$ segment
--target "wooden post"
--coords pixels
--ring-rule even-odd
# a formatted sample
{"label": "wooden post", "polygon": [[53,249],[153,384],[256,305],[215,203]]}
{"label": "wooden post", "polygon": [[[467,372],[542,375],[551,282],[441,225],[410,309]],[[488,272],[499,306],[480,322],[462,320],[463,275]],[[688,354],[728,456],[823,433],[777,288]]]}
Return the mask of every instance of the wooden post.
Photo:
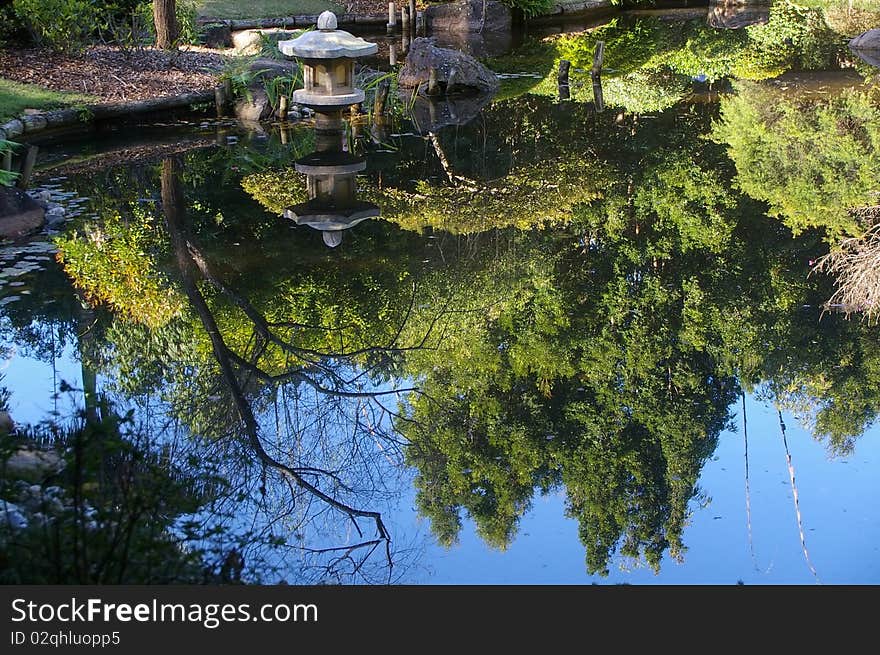
{"label": "wooden post", "polygon": [[374,102],[373,113],[374,116],[383,116],[390,86],[388,80],[383,80],[378,86]]}
{"label": "wooden post", "polygon": [[20,175],[16,182],[16,186],[21,189],[27,189],[35,165],[38,151],[38,146],[30,146],[27,151],[22,165]]}
{"label": "wooden post", "polygon": [[591,74],[594,77],[601,75],[601,71],[604,59],[604,41],[598,41],[596,46]]}
{"label": "wooden post", "polygon": [[601,81],[601,77],[598,75],[593,77],[593,86],[594,102],[597,113],[600,113],[604,111],[604,99]]}
{"label": "wooden post", "polygon": [[604,41],[598,41],[596,47],[591,74],[594,98],[594,103],[597,113],[604,111],[604,97],[601,82],[601,71],[604,59]]}
{"label": "wooden post", "polygon": [[287,145],[289,141],[289,132],[286,126],[282,126],[280,129],[280,139],[282,145]]}
{"label": "wooden post", "polygon": [[559,85],[569,85],[569,79],[570,61],[562,59],[564,60],[560,60],[558,72],[557,79]]}
{"label": "wooden post", "polygon": [[387,30],[388,34],[392,34],[395,30],[396,24],[396,17],[397,15],[395,2],[388,2],[388,17]]}
{"label": "wooden post", "polygon": [[288,107],[289,105],[287,96],[282,94],[279,98],[279,106],[277,112],[277,117],[282,121],[287,121]]}
{"label": "wooden post", "polygon": [[217,117],[220,118],[226,116],[226,109],[228,105],[229,99],[226,93],[225,85],[217,85],[214,90],[215,102]]}
{"label": "wooden post", "polygon": [[440,90],[437,78],[437,73],[436,69],[432,67],[429,72],[429,78],[427,90],[427,96],[435,96],[439,95]]}
{"label": "wooden post", "polygon": [[404,37],[410,29],[410,18],[407,6],[401,6],[401,27]]}
{"label": "wooden post", "polygon": [[392,43],[389,47],[389,66],[395,66],[397,63],[396,48],[396,44]]}
{"label": "wooden post", "polygon": [[564,60],[560,60],[557,78],[559,100],[570,100],[569,72],[570,68],[570,61],[562,59]]}

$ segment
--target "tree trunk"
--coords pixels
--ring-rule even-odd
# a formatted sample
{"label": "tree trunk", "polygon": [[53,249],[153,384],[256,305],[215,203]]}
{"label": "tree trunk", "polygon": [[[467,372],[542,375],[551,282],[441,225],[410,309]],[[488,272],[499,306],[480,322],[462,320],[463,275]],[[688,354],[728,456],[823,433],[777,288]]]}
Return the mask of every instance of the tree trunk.
{"label": "tree trunk", "polygon": [[156,46],[161,49],[170,50],[176,48],[179,35],[179,28],[176,16],[176,0],[153,0],[153,11],[156,34]]}

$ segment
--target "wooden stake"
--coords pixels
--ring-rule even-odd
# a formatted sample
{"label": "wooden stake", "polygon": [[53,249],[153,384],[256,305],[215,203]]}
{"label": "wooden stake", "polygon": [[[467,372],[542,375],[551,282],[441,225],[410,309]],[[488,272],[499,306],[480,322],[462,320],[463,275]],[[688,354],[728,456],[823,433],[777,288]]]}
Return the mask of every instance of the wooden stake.
{"label": "wooden stake", "polygon": [[603,65],[604,55],[604,42],[598,40],[594,54],[593,67],[592,65],[591,75],[595,77],[601,75],[601,70]]}
{"label": "wooden stake", "polygon": [[417,16],[416,5],[415,0],[408,0],[409,8],[409,15],[411,30],[413,32],[415,32],[417,27]]}
{"label": "wooden stake", "polygon": [[388,2],[388,16],[387,31],[390,35],[395,31],[396,23],[396,17],[397,15],[395,2]]}
{"label": "wooden stake", "polygon": [[569,79],[570,61],[562,59],[559,64],[557,79],[559,85],[569,85]]}
{"label": "wooden stake", "polygon": [[216,112],[218,117],[221,118],[225,116],[228,103],[228,98],[226,94],[226,90],[225,85],[217,85],[214,90]]}
{"label": "wooden stake", "polygon": [[595,108],[597,113],[600,113],[604,111],[604,99],[601,81],[601,77],[597,75],[593,77],[592,82]]}
{"label": "wooden stake", "polygon": [[277,117],[283,121],[287,120],[288,108],[288,97],[282,94],[279,98],[279,106],[277,112]]}
{"label": "wooden stake", "polygon": [[23,162],[20,175],[16,182],[16,186],[21,189],[27,189],[35,165],[38,152],[38,146],[30,146],[28,149]]}
{"label": "wooden stake", "polygon": [[564,60],[560,60],[557,78],[559,100],[570,100],[569,72],[570,68],[570,61],[562,59]]}
{"label": "wooden stake", "polygon": [[390,86],[388,80],[384,80],[379,84],[374,101],[373,114],[375,116],[380,116],[384,115],[385,106]]}
{"label": "wooden stake", "polygon": [[396,48],[396,44],[391,43],[389,47],[389,65],[394,67],[397,63]]}
{"label": "wooden stake", "polygon": [[407,6],[403,6],[401,9],[401,24],[402,32],[406,35],[410,28],[410,18]]}

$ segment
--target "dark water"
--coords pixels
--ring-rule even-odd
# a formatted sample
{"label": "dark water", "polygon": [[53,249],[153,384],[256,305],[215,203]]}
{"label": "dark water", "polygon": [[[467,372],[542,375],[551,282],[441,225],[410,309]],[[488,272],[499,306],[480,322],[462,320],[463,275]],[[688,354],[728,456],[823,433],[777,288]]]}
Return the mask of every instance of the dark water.
{"label": "dark water", "polygon": [[[479,583],[877,583],[880,521],[874,502],[880,451],[874,420],[880,404],[880,340],[875,326],[824,307],[835,291],[835,278],[811,271],[869,193],[878,140],[863,66],[790,16],[745,32],[641,17],[552,41],[528,40],[512,53],[489,60],[505,82],[496,100],[430,107],[421,101],[381,123],[360,120],[334,139],[316,139],[309,125],[251,128],[210,120],[129,128],[42,144],[38,184],[66,209],[66,221],[32,242],[4,247],[1,311],[9,412],[19,424],[51,421],[31,434],[46,448],[61,447],[67,468],[30,489],[8,474],[2,490],[26,525],[3,533],[11,560],[33,558],[27,577],[7,563],[5,579],[188,581]],[[587,64],[597,40],[605,40],[604,111],[597,111]],[[554,69],[559,56],[573,61],[571,101],[559,102]],[[824,125],[823,157],[796,159],[815,145],[813,125]],[[35,507],[62,528],[46,539]]]}

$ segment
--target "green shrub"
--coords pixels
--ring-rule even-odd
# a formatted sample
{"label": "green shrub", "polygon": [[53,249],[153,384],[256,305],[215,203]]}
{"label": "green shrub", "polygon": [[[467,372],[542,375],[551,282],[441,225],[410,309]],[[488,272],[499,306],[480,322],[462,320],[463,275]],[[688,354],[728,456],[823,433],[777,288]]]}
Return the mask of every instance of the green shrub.
{"label": "green shrub", "polygon": [[0,47],[5,47],[18,40],[25,32],[23,24],[14,11],[10,3],[9,5],[0,7]]}
{"label": "green shrub", "polygon": [[98,17],[96,6],[92,0],[13,0],[13,9],[17,17],[22,21],[37,45],[49,47],[54,50],[66,53],[80,51],[88,44]]}

